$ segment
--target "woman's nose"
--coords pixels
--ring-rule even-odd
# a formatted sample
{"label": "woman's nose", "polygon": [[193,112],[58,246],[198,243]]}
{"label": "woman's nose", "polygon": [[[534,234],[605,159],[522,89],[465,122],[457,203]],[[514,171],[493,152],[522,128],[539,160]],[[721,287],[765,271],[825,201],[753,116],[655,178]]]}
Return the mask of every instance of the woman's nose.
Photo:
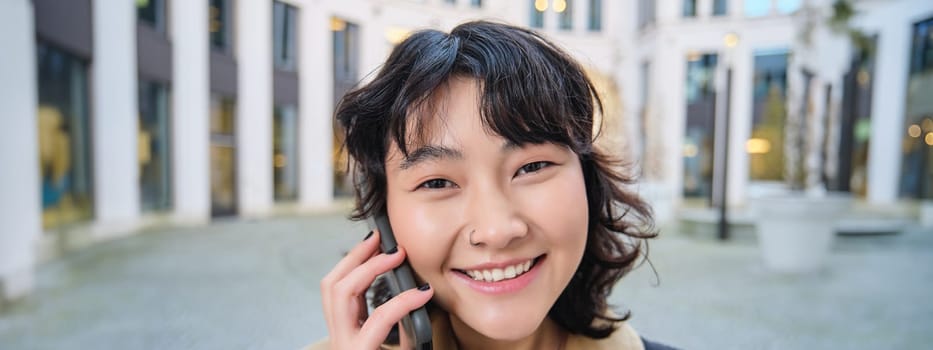
{"label": "woman's nose", "polygon": [[507,193],[499,189],[490,187],[485,187],[478,190],[470,196],[469,212],[470,224],[465,233],[470,244],[476,246],[499,249],[504,248],[528,234],[528,226],[520,214],[520,209]]}

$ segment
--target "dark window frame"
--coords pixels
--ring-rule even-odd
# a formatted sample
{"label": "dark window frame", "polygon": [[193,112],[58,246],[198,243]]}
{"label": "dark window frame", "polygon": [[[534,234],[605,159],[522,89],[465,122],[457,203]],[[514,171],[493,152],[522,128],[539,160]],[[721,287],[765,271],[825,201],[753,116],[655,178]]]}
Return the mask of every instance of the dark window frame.
{"label": "dark window frame", "polygon": [[697,18],[697,0],[682,0],[682,18]]}
{"label": "dark window frame", "polygon": [[[167,0],[147,0],[147,4],[153,6],[140,7],[137,1],[137,23],[147,26],[157,32],[165,34],[169,25],[168,16],[169,5]],[[153,19],[146,18],[148,9],[151,9]]]}
{"label": "dark window frame", "polygon": [[712,9],[712,16],[724,16],[728,15],[729,9],[729,3],[728,5],[729,0],[713,0],[712,3],[713,8]]}
{"label": "dark window frame", "polygon": [[540,29],[544,27],[544,11],[538,11],[536,7],[536,0],[529,0],[530,7],[529,18],[529,27],[534,28]]}
{"label": "dark window frame", "polygon": [[292,5],[279,1],[273,1],[273,64],[276,69],[284,71],[296,71],[298,67],[299,53],[299,41],[297,38],[299,34],[298,24],[300,20],[300,14],[298,8]]}
{"label": "dark window frame", "polygon": [[573,31],[574,27],[574,15],[573,10],[574,4],[574,0],[562,0],[566,2],[566,6],[564,10],[558,13],[558,29],[562,31]]}
{"label": "dark window frame", "polygon": [[[215,51],[221,52],[233,56],[235,41],[234,29],[236,24],[233,14],[233,9],[235,5],[234,0],[210,0],[209,7],[209,36],[210,48]],[[219,27],[218,30],[214,31],[215,9],[217,10],[216,19]],[[221,7],[214,6],[222,3]]]}
{"label": "dark window frame", "polygon": [[602,0],[589,0],[588,17],[588,30],[592,32],[599,32],[603,30],[603,4]]}

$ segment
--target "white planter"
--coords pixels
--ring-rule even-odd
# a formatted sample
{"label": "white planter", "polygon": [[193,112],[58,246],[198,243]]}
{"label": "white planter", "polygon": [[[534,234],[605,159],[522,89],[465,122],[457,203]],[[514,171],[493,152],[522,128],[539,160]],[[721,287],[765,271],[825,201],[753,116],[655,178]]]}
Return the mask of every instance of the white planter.
{"label": "white planter", "polygon": [[920,210],[919,219],[921,226],[929,228],[929,227],[933,227],[933,201],[929,200],[923,200],[920,205]]}
{"label": "white planter", "polygon": [[834,240],[836,223],[848,210],[851,204],[851,198],[845,195],[834,195],[811,197],[800,194],[799,196],[791,195],[760,198],[755,201],[758,241],[762,254],[764,265],[771,270],[783,273],[802,273],[816,271],[822,266]]}

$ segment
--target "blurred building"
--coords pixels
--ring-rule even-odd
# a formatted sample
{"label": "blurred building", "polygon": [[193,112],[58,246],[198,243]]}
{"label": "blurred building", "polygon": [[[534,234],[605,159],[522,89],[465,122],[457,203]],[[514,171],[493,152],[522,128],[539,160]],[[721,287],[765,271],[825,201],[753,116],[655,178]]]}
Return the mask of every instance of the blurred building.
{"label": "blurred building", "polygon": [[304,212],[329,206],[350,191],[331,113],[339,97],[378,68],[393,46],[417,28],[449,29],[465,20],[488,18],[536,28],[568,48],[585,66],[605,97],[604,145],[637,162],[643,183],[638,189],[651,199],[660,220],[671,220],[677,208],[723,201],[715,195],[726,185],[728,205],[740,208],[760,194],[786,191],[789,183],[812,189],[851,192],[870,203],[885,205],[904,200],[933,198],[933,2],[922,0],[853,0],[851,9],[830,0],[331,0],[203,0],[9,0],[0,4],[0,103],[4,109],[0,133],[0,291],[0,297],[14,298],[31,290],[33,265],[60,250],[132,232],[154,224],[200,224],[224,216],[261,217],[280,212]]}

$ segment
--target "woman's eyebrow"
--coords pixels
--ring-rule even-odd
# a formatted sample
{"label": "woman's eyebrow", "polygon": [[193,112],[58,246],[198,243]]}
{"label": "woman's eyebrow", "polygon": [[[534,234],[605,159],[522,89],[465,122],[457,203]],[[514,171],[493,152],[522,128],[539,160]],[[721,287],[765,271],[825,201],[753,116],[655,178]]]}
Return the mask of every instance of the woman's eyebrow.
{"label": "woman's eyebrow", "polygon": [[402,161],[399,166],[400,170],[405,170],[427,161],[444,158],[463,159],[463,154],[458,150],[457,150],[443,146],[433,145],[425,145],[409,153]]}
{"label": "woman's eyebrow", "polygon": [[[406,170],[419,164],[425,162],[444,158],[463,159],[463,154],[458,150],[443,146],[437,145],[425,145],[409,153],[402,161],[399,166],[399,170]],[[501,152],[506,153],[514,151],[522,148],[522,146],[516,143],[507,140],[501,147]]]}

